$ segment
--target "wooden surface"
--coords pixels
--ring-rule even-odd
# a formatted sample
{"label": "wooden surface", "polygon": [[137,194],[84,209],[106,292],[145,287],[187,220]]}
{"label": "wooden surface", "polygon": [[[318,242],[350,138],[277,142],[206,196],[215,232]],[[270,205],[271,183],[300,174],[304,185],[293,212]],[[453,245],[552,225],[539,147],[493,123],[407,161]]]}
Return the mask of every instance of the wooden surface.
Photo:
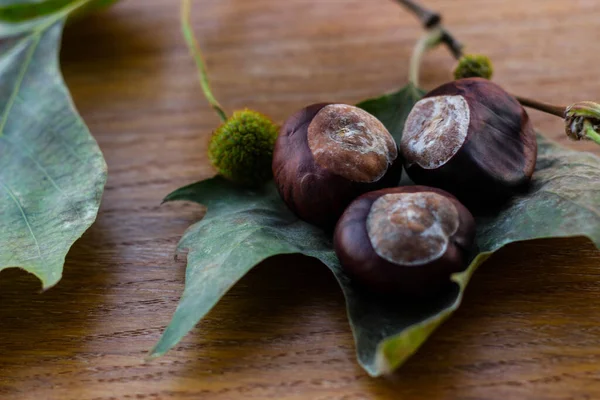
{"label": "wooden surface", "polygon": [[[495,256],[476,274],[460,311],[393,377],[372,380],[358,367],[340,290],[325,267],[302,257],[277,258],[257,268],[227,295],[206,320],[165,357],[147,364],[142,361],[170,319],[183,288],[184,260],[173,260],[175,245],[186,228],[203,214],[199,207],[189,204],[159,205],[162,197],[175,188],[212,175],[205,158],[207,137],[219,121],[201,97],[193,64],[179,34],[177,0],[126,0],[106,13],[71,26],[66,34],[62,58],[65,76],[78,107],[105,153],[110,175],[98,221],[69,253],[62,282],[42,295],[37,280],[15,269],[0,274],[0,399],[87,400],[142,399],[431,399],[599,399],[600,387],[600,255],[587,240],[557,240],[510,246]],[[216,93],[228,110],[247,106],[269,114],[279,121],[306,104],[325,100],[351,103],[404,85],[408,55],[421,30],[416,21],[389,0],[196,0],[194,24],[206,52]],[[600,5],[597,0],[555,1],[427,0],[427,5],[444,12],[447,24],[472,51],[485,52],[495,61],[497,81],[513,92],[553,103],[600,98],[598,38],[600,34]],[[454,62],[442,48],[426,57],[422,79],[428,89],[447,80]],[[532,112],[537,127],[564,141],[560,120]],[[593,149],[593,145],[570,144],[579,149]]]}

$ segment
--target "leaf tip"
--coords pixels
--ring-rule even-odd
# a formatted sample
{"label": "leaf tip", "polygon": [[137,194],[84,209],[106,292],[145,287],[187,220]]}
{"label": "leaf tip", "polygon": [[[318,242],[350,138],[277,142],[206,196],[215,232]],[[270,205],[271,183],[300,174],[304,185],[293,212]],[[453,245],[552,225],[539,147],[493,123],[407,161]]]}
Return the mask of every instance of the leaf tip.
{"label": "leaf tip", "polygon": [[176,192],[172,192],[163,198],[160,204],[161,206],[176,199],[176,196],[174,196]]}
{"label": "leaf tip", "polygon": [[156,347],[151,350],[148,353],[144,358],[144,362],[151,362],[165,354],[161,352],[158,352]]}
{"label": "leaf tip", "polygon": [[391,365],[384,352],[377,352],[375,359],[374,368],[372,369],[366,369],[366,372],[372,377],[378,377],[384,375],[390,374],[395,369]]}
{"label": "leaf tip", "polygon": [[39,293],[41,294],[49,290],[55,286],[60,278],[54,282],[49,282],[44,280],[40,280],[42,281],[42,287]]}

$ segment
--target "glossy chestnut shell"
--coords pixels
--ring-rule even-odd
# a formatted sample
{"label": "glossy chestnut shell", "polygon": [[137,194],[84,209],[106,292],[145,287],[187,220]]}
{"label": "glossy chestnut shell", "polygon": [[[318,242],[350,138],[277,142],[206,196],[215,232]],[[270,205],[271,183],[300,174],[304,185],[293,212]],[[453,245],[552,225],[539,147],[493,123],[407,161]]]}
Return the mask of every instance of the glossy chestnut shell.
{"label": "glossy chestnut shell", "polygon": [[275,183],[283,200],[291,210],[303,220],[326,229],[332,229],[348,204],[358,196],[369,191],[397,185],[400,179],[402,166],[398,148],[393,138],[380,121],[366,111],[350,105],[322,103],[309,106],[292,115],[283,126],[275,144],[272,167]]}
{"label": "glossy chestnut shell", "polygon": [[450,283],[450,274],[466,269],[475,234],[475,224],[473,216],[454,196],[440,189],[421,186],[406,186],[385,189],[364,194],[351,203],[338,222],[334,236],[334,247],[343,269],[355,282],[380,295],[426,297],[436,294]]}
{"label": "glossy chestnut shell", "polygon": [[444,189],[458,197],[468,207],[478,210],[499,205],[515,194],[527,189],[535,168],[537,153],[537,146],[535,133],[527,113],[517,100],[496,84],[481,78],[467,78],[445,84],[431,91],[415,105],[407,119],[400,147],[407,173],[415,183]]}

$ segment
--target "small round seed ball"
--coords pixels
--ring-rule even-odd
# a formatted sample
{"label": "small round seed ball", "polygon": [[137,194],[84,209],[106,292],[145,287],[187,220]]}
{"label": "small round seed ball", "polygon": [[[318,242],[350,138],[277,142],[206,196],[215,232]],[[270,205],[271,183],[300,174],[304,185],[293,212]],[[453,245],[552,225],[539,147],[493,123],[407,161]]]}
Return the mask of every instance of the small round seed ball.
{"label": "small round seed ball", "polygon": [[361,109],[350,105],[322,103],[309,106],[292,115],[283,126],[276,142],[272,167],[276,185],[282,198],[289,208],[301,219],[326,229],[332,228],[347,205],[361,194],[372,190],[398,185],[401,173],[401,164],[396,143],[391,135],[382,123],[372,115]]}
{"label": "small round seed ball", "polygon": [[407,173],[414,182],[418,184],[442,188],[458,197],[461,202],[469,207],[477,210],[499,205],[515,194],[527,189],[535,168],[537,153],[536,136],[527,113],[517,100],[496,84],[480,78],[469,78],[447,83],[430,92],[414,106],[407,119],[400,145]]}
{"label": "small round seed ball", "polygon": [[466,268],[475,233],[475,223],[472,215],[454,196],[440,189],[421,186],[404,186],[371,192],[363,195],[350,204],[338,222],[334,236],[335,251],[345,272],[358,283],[380,295],[426,297],[436,294],[449,283],[451,274]]}
{"label": "small round seed ball", "polygon": [[454,79],[472,78],[476,77],[483,78],[488,80],[492,78],[493,72],[493,66],[491,61],[486,55],[468,54],[461,57],[454,71]]}
{"label": "small round seed ball", "polygon": [[236,112],[213,133],[209,142],[208,151],[209,160],[219,174],[231,181],[244,186],[260,186],[270,180],[272,176],[271,166],[274,146],[277,136],[278,128],[267,116],[252,110],[245,109]]}

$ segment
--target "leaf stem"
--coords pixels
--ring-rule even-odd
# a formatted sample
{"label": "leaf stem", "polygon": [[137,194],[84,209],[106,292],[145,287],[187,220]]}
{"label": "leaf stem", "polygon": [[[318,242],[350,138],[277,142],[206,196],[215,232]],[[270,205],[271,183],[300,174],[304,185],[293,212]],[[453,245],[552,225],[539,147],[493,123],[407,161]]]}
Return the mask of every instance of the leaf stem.
{"label": "leaf stem", "polygon": [[181,20],[182,32],[185,40],[190,52],[194,58],[198,69],[199,79],[203,93],[208,102],[218,115],[223,122],[227,121],[227,116],[219,102],[217,101],[212,92],[210,85],[205,61],[200,47],[194,35],[191,25],[191,0],[182,0],[181,13]]}
{"label": "leaf stem", "polygon": [[410,61],[409,76],[409,80],[415,87],[419,87],[419,79],[420,67],[424,54],[431,48],[440,43],[443,33],[440,29],[432,29],[419,39],[414,48]]}
{"label": "leaf stem", "polygon": [[589,120],[585,120],[584,123],[584,133],[587,139],[594,141],[596,144],[600,145],[600,134],[595,130],[593,125]]}

